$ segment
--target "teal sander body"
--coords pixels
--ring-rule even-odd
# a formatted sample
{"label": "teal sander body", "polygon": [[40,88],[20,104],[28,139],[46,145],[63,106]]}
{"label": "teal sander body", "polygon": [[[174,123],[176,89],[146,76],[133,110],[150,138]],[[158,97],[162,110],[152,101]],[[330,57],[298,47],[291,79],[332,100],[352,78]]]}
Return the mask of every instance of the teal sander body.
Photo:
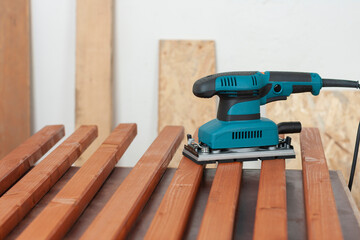
{"label": "teal sander body", "polygon": [[260,116],[260,106],[274,101],[285,100],[293,93],[309,92],[314,95],[318,95],[322,87],[344,87],[359,88],[359,82],[355,81],[327,79],[322,79],[317,73],[283,72],[229,72],[211,75],[198,80],[193,84],[193,92],[195,96],[202,98],[210,98],[215,95],[219,95],[219,102],[217,118],[206,123],[199,128],[198,135],[199,143],[195,142],[191,135],[188,135],[188,143],[184,149],[183,154],[195,162],[200,164],[211,163],[221,161],[225,162],[285,158],[294,158],[295,154],[289,137],[282,139],[278,134],[297,133],[301,131],[301,122],[288,122],[276,124],[271,120]]}

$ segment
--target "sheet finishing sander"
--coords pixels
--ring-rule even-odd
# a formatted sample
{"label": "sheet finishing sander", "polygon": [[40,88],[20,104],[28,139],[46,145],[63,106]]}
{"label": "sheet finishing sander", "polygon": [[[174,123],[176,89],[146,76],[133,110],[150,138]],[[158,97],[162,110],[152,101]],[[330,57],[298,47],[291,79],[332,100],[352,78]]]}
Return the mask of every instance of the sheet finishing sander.
{"label": "sheet finishing sander", "polygon": [[290,137],[280,138],[278,134],[301,133],[301,122],[285,122],[276,124],[271,120],[260,116],[260,106],[275,101],[286,100],[291,94],[309,92],[317,96],[323,87],[334,87],[359,88],[359,82],[355,81],[332,79],[322,79],[317,73],[287,72],[271,72],[228,72],[211,75],[197,80],[192,87],[194,95],[201,98],[210,98],[217,94],[220,98],[218,107],[217,118],[210,121],[201,126],[198,131],[198,143],[188,134],[188,142],[183,151],[183,155],[199,164],[222,162],[280,159],[294,158],[295,154]]}

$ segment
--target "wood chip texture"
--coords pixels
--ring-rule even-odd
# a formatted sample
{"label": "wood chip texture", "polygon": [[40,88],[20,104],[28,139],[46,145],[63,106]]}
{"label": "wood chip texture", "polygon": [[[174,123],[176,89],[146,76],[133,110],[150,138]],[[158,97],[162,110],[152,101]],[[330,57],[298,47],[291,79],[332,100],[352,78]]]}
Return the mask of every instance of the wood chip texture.
{"label": "wood chip texture", "polygon": [[[199,126],[216,117],[216,109],[215,98],[209,99],[204,99],[194,96],[192,92],[192,88],[195,81],[208,75],[215,73],[215,45],[214,41],[187,40],[161,40],[159,48],[159,81],[158,128],[159,132],[165,125],[179,125],[184,126],[186,133],[193,133]],[[182,157],[181,153],[182,149],[179,149],[169,167],[177,167]],[[181,145],[185,144],[185,138]]]}

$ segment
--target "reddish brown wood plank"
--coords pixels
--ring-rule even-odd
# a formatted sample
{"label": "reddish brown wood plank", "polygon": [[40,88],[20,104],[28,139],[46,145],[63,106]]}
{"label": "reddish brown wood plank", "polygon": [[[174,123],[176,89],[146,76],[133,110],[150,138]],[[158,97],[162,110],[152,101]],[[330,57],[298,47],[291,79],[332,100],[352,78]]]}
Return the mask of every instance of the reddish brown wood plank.
{"label": "reddish brown wood plank", "polygon": [[136,135],[136,124],[120,124],[89,159],[85,163],[75,175],[71,179],[51,201],[41,213],[25,230],[18,239],[59,239],[63,237],[84,210],[111,172],[120,158],[128,147]]}
{"label": "reddish brown wood plank", "polygon": [[124,239],[141,211],[150,197],[161,177],[165,171],[172,157],[180,143],[183,137],[184,133],[183,127],[173,126],[167,126],[162,130],[157,138],[148,149],[108,202],[89,227],[82,237],[82,239]]}
{"label": "reddish brown wood plank", "polygon": [[303,177],[305,206],[307,229],[307,233],[308,239],[342,239],[343,237],[336,207],[326,160],[319,131],[317,128],[304,128],[300,135],[300,139],[302,159]]}
{"label": "reddish brown wood plank", "polygon": [[62,189],[52,200],[41,213],[25,230],[18,239],[60,239],[64,237],[66,233],[72,226],[102,185],[136,135],[136,124],[120,124],[97,150],[85,163],[80,169]]}
{"label": "reddish brown wood plank", "polygon": [[262,161],[259,183],[259,186],[257,202],[255,220],[253,239],[287,239],[287,216],[286,193],[285,159],[278,159],[276,160],[266,160]]}
{"label": "reddish brown wood plank", "polygon": [[0,198],[0,239],[4,238],[17,224],[31,209],[48,191],[67,170],[71,165],[79,156],[91,143],[97,136],[97,126],[82,126],[73,133],[73,134],[36,166],[11,188]]}
{"label": "reddish brown wood plank", "polygon": [[1,0],[0,3],[0,158],[3,157],[27,139],[30,135],[30,33],[29,0]]}
{"label": "reddish brown wood plank", "polygon": [[23,143],[0,160],[0,195],[2,194],[25,173],[29,170],[32,165],[39,159],[64,136],[65,133],[63,125],[54,125],[50,126],[47,126],[43,128],[35,134],[29,138]]}
{"label": "reddish brown wood plank", "polygon": [[242,171],[242,163],[238,162],[232,163],[223,163],[218,165],[212,186],[210,192],[206,208],[204,214],[199,232],[198,239],[232,239],[235,217],[239,196]]}
{"label": "reddish brown wood plank", "polygon": [[[146,234],[145,239],[181,239],[184,233],[191,211],[194,201],[200,185],[203,173],[204,165],[200,165],[196,164],[187,158],[186,157],[182,157],[180,164],[168,188],[160,205]],[[196,136],[195,140],[197,140],[197,132],[193,135]]]}

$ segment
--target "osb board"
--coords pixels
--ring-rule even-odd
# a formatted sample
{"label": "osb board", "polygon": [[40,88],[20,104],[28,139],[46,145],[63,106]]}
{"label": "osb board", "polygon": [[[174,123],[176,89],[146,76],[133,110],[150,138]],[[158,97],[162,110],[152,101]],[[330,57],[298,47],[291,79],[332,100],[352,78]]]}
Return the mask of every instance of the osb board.
{"label": "osb board", "polygon": [[75,164],[79,166],[83,164],[100,145],[110,133],[112,125],[112,81],[111,77],[112,67],[112,37],[113,15],[113,0],[77,0],[77,23],[76,46],[76,127],[85,124],[97,124],[99,131],[99,136],[89,148]]}
{"label": "osb board", "polygon": [[[193,133],[199,126],[216,117],[216,109],[215,98],[211,99],[204,99],[193,96],[192,89],[193,84],[196,80],[208,75],[215,73],[215,41],[186,40],[161,40],[159,48],[159,75],[158,132],[166,125],[183,125],[185,129],[185,133]],[[170,167],[176,167],[180,163],[182,147],[180,147],[173,158]],[[181,145],[185,144],[186,138]]]}
{"label": "osb board", "polygon": [[[358,105],[360,101],[360,94],[355,91],[346,91],[334,90],[330,91],[324,90],[318,96],[314,96],[308,93],[304,94],[295,94],[289,97],[288,100],[271,103],[266,106],[266,116],[278,123],[284,121],[301,121],[303,127],[315,127],[319,128],[329,169],[340,170],[347,181],[348,180],[352,161],[358,123],[360,120],[360,109]],[[301,157],[299,141],[299,134],[291,134],[292,142],[295,148],[297,158],[293,160],[287,160],[287,169],[301,169]],[[359,208],[360,206],[360,173],[358,170],[355,175],[354,184],[352,193]]]}
{"label": "osb board", "polygon": [[29,4],[29,0],[1,0],[0,3],[0,159],[27,139],[30,135],[30,47]]}

